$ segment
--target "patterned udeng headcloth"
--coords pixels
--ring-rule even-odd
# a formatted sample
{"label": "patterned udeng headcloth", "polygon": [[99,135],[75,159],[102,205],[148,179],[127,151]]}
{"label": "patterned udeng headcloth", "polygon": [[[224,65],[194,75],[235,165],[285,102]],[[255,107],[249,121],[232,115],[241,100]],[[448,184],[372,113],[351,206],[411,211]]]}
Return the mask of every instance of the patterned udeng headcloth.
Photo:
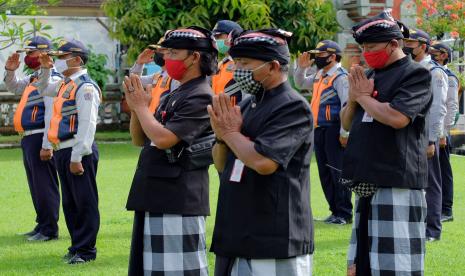
{"label": "patterned udeng headcloth", "polygon": [[409,37],[409,31],[407,27],[402,23],[394,19],[391,14],[390,10],[386,10],[376,16],[367,19],[352,27],[353,35],[357,43],[361,44],[365,42],[385,42],[389,41],[393,39],[401,39]]}
{"label": "patterned udeng headcloth", "polygon": [[208,52],[217,51],[215,42],[212,33],[208,30],[200,27],[194,26],[190,26],[190,27],[178,29],[169,32],[165,34],[164,40],[161,44],[162,47],[167,48],[183,49],[203,51]]}
{"label": "patterned udeng headcloth", "polygon": [[264,30],[246,31],[235,35],[231,33],[230,42],[231,47],[229,53],[234,58],[244,57],[266,61],[278,60],[280,64],[288,64],[290,60],[290,55],[288,46],[292,33],[279,29],[262,29]]}

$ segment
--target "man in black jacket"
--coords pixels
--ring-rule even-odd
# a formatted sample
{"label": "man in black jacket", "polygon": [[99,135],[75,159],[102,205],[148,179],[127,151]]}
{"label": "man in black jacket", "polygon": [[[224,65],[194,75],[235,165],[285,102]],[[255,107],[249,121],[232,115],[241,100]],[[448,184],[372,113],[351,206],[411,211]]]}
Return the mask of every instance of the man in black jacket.
{"label": "man in black jacket", "polygon": [[288,44],[291,33],[275,29],[254,31],[247,31],[234,38],[232,47],[229,52],[236,64],[234,78],[244,92],[252,95],[236,106],[232,106],[227,95],[221,94],[213,98],[213,106],[208,106],[212,127],[218,139],[213,149],[213,156],[216,168],[221,172],[219,198],[211,250],[216,254],[215,276],[284,275],[290,276],[311,275],[311,259],[313,251],[313,229],[310,205],[309,170],[311,150],[312,116],[308,102],[293,89],[287,81],[287,71],[290,58]]}
{"label": "man in black jacket", "polygon": [[362,47],[365,60],[371,69],[366,74],[360,66],[354,66],[349,75],[349,99],[341,114],[342,126],[351,132],[344,155],[342,181],[356,193],[356,214],[348,256],[348,275],[423,275],[424,268],[426,203],[424,190],[427,185],[427,158],[425,152],[428,142],[425,118],[431,105],[430,76],[429,71],[402,52],[402,39],[408,36],[408,29],[401,23],[394,20],[388,11],[362,22],[353,27],[355,39]]}

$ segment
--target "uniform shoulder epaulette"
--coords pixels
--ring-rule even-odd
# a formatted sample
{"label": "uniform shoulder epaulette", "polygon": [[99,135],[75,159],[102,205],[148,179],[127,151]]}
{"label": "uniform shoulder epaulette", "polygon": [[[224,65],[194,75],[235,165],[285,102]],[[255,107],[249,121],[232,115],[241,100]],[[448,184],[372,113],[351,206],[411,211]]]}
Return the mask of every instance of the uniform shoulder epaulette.
{"label": "uniform shoulder epaulette", "polygon": [[447,74],[447,72],[444,67],[439,64],[436,62],[432,60],[429,62],[430,66],[429,70],[432,72],[434,70],[439,69],[443,71],[443,72]]}
{"label": "uniform shoulder epaulette", "polygon": [[76,86],[77,84],[77,88],[76,92],[78,92],[78,91],[82,85],[86,84],[90,84],[94,86],[101,95],[101,92],[100,87],[96,84],[94,80],[92,80],[88,74],[84,74],[79,77],[79,78],[75,80]]}
{"label": "uniform shoulder epaulette", "polygon": [[58,77],[63,79],[64,78],[63,75],[55,70],[51,70],[51,76],[54,77]]}
{"label": "uniform shoulder epaulette", "polygon": [[333,81],[334,83],[339,77],[343,76],[347,76],[348,74],[347,69],[346,71],[343,67],[339,67],[336,72],[337,75],[336,76]]}

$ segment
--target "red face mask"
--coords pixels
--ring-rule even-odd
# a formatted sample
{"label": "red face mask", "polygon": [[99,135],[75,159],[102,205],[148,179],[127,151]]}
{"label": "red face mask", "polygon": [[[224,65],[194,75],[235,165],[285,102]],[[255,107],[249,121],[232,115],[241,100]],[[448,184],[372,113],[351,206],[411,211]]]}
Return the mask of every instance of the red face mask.
{"label": "red face mask", "polygon": [[165,59],[165,67],[169,76],[173,79],[177,80],[181,80],[183,77],[188,68],[184,63],[185,59],[181,60],[179,60]]}
{"label": "red face mask", "polygon": [[386,64],[389,58],[390,58],[390,54],[388,54],[386,50],[387,44],[386,47],[380,50],[376,51],[368,52],[364,52],[363,55],[369,67],[375,69],[383,68]]}
{"label": "red face mask", "polygon": [[35,69],[39,67],[40,65],[39,57],[32,57],[28,55],[26,55],[24,59],[24,61],[27,67],[29,67],[31,69]]}

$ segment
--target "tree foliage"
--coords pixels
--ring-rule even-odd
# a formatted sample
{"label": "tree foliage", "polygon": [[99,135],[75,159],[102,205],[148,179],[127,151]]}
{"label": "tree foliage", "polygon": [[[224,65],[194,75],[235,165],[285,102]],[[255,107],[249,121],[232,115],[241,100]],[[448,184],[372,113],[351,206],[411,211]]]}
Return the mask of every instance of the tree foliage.
{"label": "tree foliage", "polygon": [[455,40],[452,46],[455,50],[459,52],[459,57],[449,64],[449,68],[456,73],[459,79],[462,89],[465,85],[464,65],[465,63],[464,55],[465,29],[465,0],[415,0],[416,6],[410,7],[417,9],[418,13],[416,22],[419,28],[423,29],[438,40],[449,37]]}
{"label": "tree foliage", "polygon": [[108,57],[104,54],[96,54],[91,45],[87,45],[90,52],[87,63],[85,67],[87,68],[89,74],[94,81],[96,81],[100,88],[103,90],[108,80],[108,76],[113,74],[113,71],[106,68],[107,60],[108,62]]}
{"label": "tree foliage", "polygon": [[183,26],[196,25],[211,29],[218,20],[225,19],[234,20],[241,24],[244,29],[256,29],[268,27],[278,27],[294,33],[294,37],[291,45],[291,52],[305,51],[315,46],[319,40],[332,38],[338,29],[332,1],[326,0],[241,0],[145,0],[137,1],[115,0],[106,0],[102,6],[109,17],[113,36],[129,47],[128,54],[132,62],[139,51],[149,44],[155,42],[164,35],[165,31]]}
{"label": "tree foliage", "polygon": [[[0,0],[0,51],[14,45],[21,45],[35,35],[41,35],[50,38],[50,36],[46,32],[52,28],[50,25],[44,25],[40,21],[33,19],[29,19],[28,24],[24,23],[18,24],[15,22],[11,21],[7,14],[12,15],[38,15],[45,14],[45,11],[38,4],[39,0]],[[59,0],[49,0],[46,2],[50,5],[55,5],[61,1]]]}
{"label": "tree foliage", "polygon": [[30,40],[33,36],[40,35],[46,37],[50,39],[52,37],[46,32],[52,28],[50,25],[45,25],[38,20],[34,19],[29,19],[28,24],[24,23],[19,24],[10,20],[5,14],[0,14],[0,51],[14,45],[23,45],[25,41]]}
{"label": "tree foliage", "polygon": [[465,39],[465,1],[449,0],[416,0],[417,8],[419,11],[417,19],[417,23],[418,27],[423,29],[439,39],[443,38],[445,34],[449,34],[453,38],[458,38]]}
{"label": "tree foliage", "polygon": [[[45,14],[45,10],[38,5],[40,1],[38,0],[0,0],[0,14],[23,15],[41,15]],[[54,5],[58,4],[61,0],[49,0],[46,2],[50,5]]]}

